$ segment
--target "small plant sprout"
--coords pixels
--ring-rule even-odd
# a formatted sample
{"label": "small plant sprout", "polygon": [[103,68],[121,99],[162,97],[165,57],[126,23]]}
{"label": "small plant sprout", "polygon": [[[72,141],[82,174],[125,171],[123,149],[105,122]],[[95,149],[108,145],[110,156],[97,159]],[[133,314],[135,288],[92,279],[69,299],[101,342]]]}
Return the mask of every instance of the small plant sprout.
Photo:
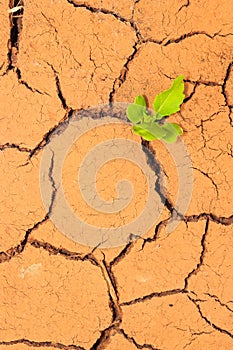
{"label": "small plant sprout", "polygon": [[146,106],[146,102],[143,96],[139,95],[135,98],[134,103],[129,105],[126,112],[128,118],[133,124],[133,131],[147,141],[151,141],[156,139],[165,141],[167,143],[172,143],[176,142],[178,136],[183,134],[183,130],[178,124],[172,123],[164,123],[164,118],[179,111],[185,96],[184,91],[183,75],[179,75],[173,82],[170,89],[166,90],[162,92],[156,96],[153,102],[154,114],[149,113]]}

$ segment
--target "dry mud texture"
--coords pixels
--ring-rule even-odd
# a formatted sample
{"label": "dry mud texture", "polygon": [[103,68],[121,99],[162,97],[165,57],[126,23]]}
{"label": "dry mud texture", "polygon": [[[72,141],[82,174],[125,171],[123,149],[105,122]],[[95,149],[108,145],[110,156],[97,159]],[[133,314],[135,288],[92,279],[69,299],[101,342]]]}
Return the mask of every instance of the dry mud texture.
{"label": "dry mud texture", "polygon": [[[14,1],[0,0],[0,124],[1,201],[0,244],[0,350],[59,349],[97,349],[118,350],[151,349],[166,350],[233,349],[233,211],[232,204],[233,168],[233,144],[232,140],[233,114],[233,6],[230,0],[144,1],[89,0],[85,2],[72,0]],[[164,209],[152,228],[141,238],[128,243],[124,246],[109,249],[93,248],[74,242],[57,229],[50,218],[57,190],[50,176],[54,190],[49,211],[44,208],[39,187],[40,160],[51,134],[66,123],[81,109],[107,102],[132,102],[136,94],[145,94],[151,107],[155,94],[170,86],[171,81],[180,74],[184,74],[186,98],[180,112],[170,118],[182,126],[185,132],[182,138],[188,150],[192,163],[194,183],[190,205],[172,235],[166,234],[166,226],[175,204],[178,189],[176,168],[162,142],[155,141],[145,145],[154,151],[157,162],[166,174],[167,193]],[[84,220],[104,220],[79,203],[75,187],[74,163],[84,151],[93,145],[90,139],[100,143],[107,138],[122,137],[141,143],[128,126],[123,125],[118,127],[105,127],[83,137],[74,149],[64,166],[63,177],[66,196],[74,211],[81,214]],[[115,196],[115,182],[125,175],[124,164],[115,163],[103,169],[107,175],[100,174],[97,178],[97,187],[107,201]],[[143,176],[129,163],[127,167],[130,182],[137,182],[136,192],[123,220],[132,220],[146,200]],[[115,215],[109,218],[117,225],[121,218]],[[15,12],[14,6],[22,6]]]}

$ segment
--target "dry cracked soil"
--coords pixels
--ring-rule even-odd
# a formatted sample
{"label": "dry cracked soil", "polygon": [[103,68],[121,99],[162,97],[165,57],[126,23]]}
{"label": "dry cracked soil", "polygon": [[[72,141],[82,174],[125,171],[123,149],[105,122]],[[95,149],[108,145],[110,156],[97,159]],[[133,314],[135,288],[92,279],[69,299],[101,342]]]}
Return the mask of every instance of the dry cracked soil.
{"label": "dry cracked soil", "polygon": [[[15,0],[0,0],[0,161],[1,165],[0,250],[0,350],[54,349],[127,350],[145,349],[166,350],[233,350],[233,218],[232,197],[233,173],[233,2],[228,0],[118,0],[45,0],[41,1]],[[137,94],[143,94],[151,107],[155,95],[170,86],[172,80],[182,73],[185,78],[185,99],[180,111],[169,118],[182,126],[184,133],[177,143],[185,145],[190,163],[188,175],[182,176],[185,167],[182,159],[178,166],[167,147],[160,141],[145,142],[132,133],[131,126],[123,120],[117,124],[105,123],[83,133],[68,150],[63,165],[61,177],[65,198],[72,212],[93,227],[118,228],[135,220],[148,201],[147,178],[142,168],[130,160],[117,157],[100,166],[95,178],[96,189],[103,201],[117,203],[116,183],[124,177],[134,186],[130,202],[117,212],[106,212],[95,209],[84,201],[77,184],[77,172],[86,153],[107,140],[123,139],[136,144],[156,176],[153,192],[158,193],[162,208],[156,216],[148,229],[140,236],[134,230],[123,244],[106,247],[87,241],[88,228],[78,232],[80,240],[72,237],[73,227],[68,235],[55,223],[59,216],[66,227],[71,223],[63,207],[57,212],[60,203],[58,179],[53,174],[58,157],[54,152],[45,168],[51,186],[46,187],[47,207],[41,195],[41,166],[46,148],[76,120],[79,130],[82,121],[89,125],[90,120],[97,120],[94,112],[87,113],[86,119],[79,116],[90,107],[117,102],[131,103]],[[181,185],[191,171],[192,185],[190,201],[186,198],[186,186]],[[189,202],[182,214],[176,206],[178,194]],[[169,234],[167,229],[174,212],[176,225]],[[148,219],[140,219],[143,225]]]}

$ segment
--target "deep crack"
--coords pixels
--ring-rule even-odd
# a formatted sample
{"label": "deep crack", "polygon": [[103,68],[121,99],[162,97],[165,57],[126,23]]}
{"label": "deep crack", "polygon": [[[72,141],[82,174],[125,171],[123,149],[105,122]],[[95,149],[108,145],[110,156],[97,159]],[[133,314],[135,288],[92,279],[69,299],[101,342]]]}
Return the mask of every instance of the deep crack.
{"label": "deep crack", "polygon": [[198,35],[202,35],[206,36],[211,39],[214,39],[218,34],[219,36],[220,31],[217,32],[212,35],[211,35],[204,31],[194,31],[192,32],[186,33],[177,38],[173,38],[168,40],[164,43],[163,42],[163,46],[167,46],[171,44],[176,44],[188,38]]}
{"label": "deep crack", "polygon": [[135,55],[137,54],[139,49],[138,46],[138,42],[134,42],[136,43],[133,46],[133,50],[132,54],[128,57],[120,72],[120,75],[114,80],[112,89],[109,94],[109,103],[113,103],[114,101],[114,95],[117,90],[121,87],[126,80],[128,71],[129,71],[129,66],[130,62],[134,59]]}
{"label": "deep crack", "polygon": [[10,38],[8,42],[8,66],[7,71],[8,71],[15,68],[17,63],[17,55],[19,51],[19,48],[20,34],[22,30],[23,26],[22,21],[23,23],[24,4],[23,0],[9,0],[9,8],[11,9],[15,7],[20,5],[21,6],[18,10],[14,12],[9,14],[10,26]]}
{"label": "deep crack", "polygon": [[92,13],[101,13],[105,15],[110,15],[114,17],[118,20],[124,23],[129,23],[131,22],[119,14],[115,12],[101,7],[102,8],[98,8],[87,4],[83,2],[74,1],[70,0],[67,0],[68,4],[69,3],[76,8],[84,8],[88,11]]}
{"label": "deep crack", "polygon": [[64,248],[59,247],[55,247],[55,246],[47,242],[43,242],[36,239],[31,239],[30,238],[29,243],[32,247],[39,249],[43,249],[47,251],[50,255],[59,255],[64,257],[65,259],[77,261],[88,261],[95,266],[96,266],[100,267],[99,263],[92,253],[85,254],[85,255],[75,252],[70,251]]}
{"label": "deep crack", "polygon": [[190,0],[186,0],[188,1],[180,7],[176,14],[176,15],[184,8],[186,8],[190,6]]}
{"label": "deep crack", "polygon": [[123,259],[131,250],[134,245],[134,241],[132,242],[130,242],[126,244],[126,245],[122,250],[110,263],[110,268],[115,265]]}
{"label": "deep crack", "polygon": [[106,348],[102,347],[106,345],[109,343],[112,332],[115,330],[115,325],[112,325],[108,327],[100,332],[101,333],[100,336],[95,343],[91,346],[90,350],[102,350]]}
{"label": "deep crack", "polygon": [[31,151],[29,157],[28,161],[29,160],[37,154],[50,142],[50,138],[51,136],[55,131],[58,128],[62,125],[68,124],[73,114],[74,110],[71,109],[66,112],[64,117],[54,126],[44,135],[42,139]]}
{"label": "deep crack", "polygon": [[112,271],[111,264],[108,264],[104,257],[103,261],[103,265],[107,274],[109,282],[108,282],[103,270],[103,276],[108,286],[110,298],[110,305],[113,313],[113,317],[112,324],[114,324],[119,325],[122,321],[122,314],[121,309],[119,305],[119,298],[117,286],[116,279]]}
{"label": "deep crack", "polygon": [[166,223],[170,221],[171,219],[171,214],[168,218],[161,221],[156,225],[153,237],[149,237],[145,239],[144,240],[142,246],[142,250],[147,242],[148,243],[156,241],[158,237],[159,233],[162,228],[162,227],[166,227]]}
{"label": "deep crack", "polygon": [[141,143],[143,152],[146,154],[147,158],[147,162],[148,164],[154,172],[157,178],[155,184],[155,190],[158,194],[162,202],[171,214],[171,216],[180,217],[182,217],[173,206],[173,205],[166,195],[166,190],[163,185],[163,176],[165,173],[163,170],[161,165],[156,158],[156,154],[154,149],[151,146],[149,141],[145,141],[144,139],[141,139]]}
{"label": "deep crack", "polygon": [[15,340],[7,341],[0,341],[0,345],[10,346],[13,345],[20,344],[24,344],[30,347],[39,347],[37,348],[44,347],[51,347],[56,349],[69,350],[85,350],[84,348],[76,345],[66,345],[59,343],[51,341],[46,341],[40,342],[31,340],[24,338]]}
{"label": "deep crack", "polygon": [[184,281],[184,291],[185,289],[188,293],[188,284],[190,277],[197,274],[203,264],[206,251],[206,237],[208,233],[209,223],[209,217],[206,221],[205,229],[203,235],[202,234],[201,245],[202,248],[200,256],[199,261],[196,266],[187,276]]}
{"label": "deep crack", "polygon": [[66,111],[70,111],[71,109],[67,104],[61,88],[61,85],[58,73],[54,67],[53,65],[48,62],[47,63],[51,68],[53,72],[55,79],[57,91],[58,97],[60,99],[62,106]]}
{"label": "deep crack", "polygon": [[155,297],[164,297],[172,295],[176,295],[181,293],[185,294],[188,293],[184,288],[182,289],[178,288],[176,289],[170,290],[158,292],[153,292],[148,295],[146,295],[142,297],[136,298],[132,300],[120,303],[120,306],[127,306],[142,302],[149,300]]}
{"label": "deep crack", "polygon": [[200,220],[206,220],[208,219],[216,223],[221,224],[226,226],[231,225],[233,224],[233,215],[226,217],[216,216],[215,214],[209,213],[200,213],[200,214],[185,216],[184,217],[184,222],[196,222]]}
{"label": "deep crack", "polygon": [[28,241],[29,237],[31,233],[32,232],[38,228],[38,227],[49,219],[48,214],[46,214],[46,216],[40,221],[35,224],[34,225],[34,226],[28,229],[25,234],[24,238],[17,246],[13,247],[12,247],[5,252],[0,252],[0,263],[5,262],[10,260],[14,257],[17,256],[23,252]]}
{"label": "deep crack", "polygon": [[183,101],[183,104],[187,103],[193,96],[195,94],[197,86],[201,84],[198,84],[198,82],[195,82],[195,84],[193,88],[193,91],[188,95],[190,96],[185,97]]}
{"label": "deep crack", "polygon": [[0,151],[4,151],[6,149],[16,149],[21,152],[31,153],[32,150],[26,147],[24,147],[20,145],[14,143],[10,143],[8,142],[2,145],[0,145]]}
{"label": "deep crack", "polygon": [[32,92],[34,92],[32,93],[36,92],[42,95],[44,94],[49,96],[50,95],[45,92],[42,92],[39,90],[31,87],[27,82],[22,79],[22,77],[21,72],[19,68],[16,68],[15,73],[16,71],[17,78],[19,83],[23,85]]}
{"label": "deep crack", "polygon": [[224,81],[222,85],[222,94],[224,97],[225,102],[226,106],[231,107],[228,101],[228,95],[226,89],[226,85],[231,73],[232,65],[233,67],[233,62],[229,62],[231,63],[228,65],[224,79]]}

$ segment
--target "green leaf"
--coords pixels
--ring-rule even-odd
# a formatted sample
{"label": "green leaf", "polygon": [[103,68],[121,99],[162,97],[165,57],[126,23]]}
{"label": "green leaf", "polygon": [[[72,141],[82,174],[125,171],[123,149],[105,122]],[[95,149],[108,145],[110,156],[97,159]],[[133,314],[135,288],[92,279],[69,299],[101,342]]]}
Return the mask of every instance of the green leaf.
{"label": "green leaf", "polygon": [[183,130],[178,124],[174,123],[168,123],[171,124],[177,131],[178,135],[182,135],[183,134]]}
{"label": "green leaf", "polygon": [[140,105],[134,104],[130,104],[127,108],[126,113],[129,120],[134,123],[138,123],[142,118],[145,110],[145,107]]}
{"label": "green leaf", "polygon": [[165,117],[161,116],[158,112],[155,112],[153,115],[153,120],[156,121],[160,120]]}
{"label": "green leaf", "polygon": [[140,105],[146,107],[146,103],[145,99],[142,95],[138,95],[135,99],[134,102],[135,104]]}
{"label": "green leaf", "polygon": [[167,123],[161,126],[165,132],[165,134],[162,138],[165,142],[169,143],[173,143],[176,142],[178,136],[182,134],[183,132],[182,128],[178,125],[174,123]]}
{"label": "green leaf", "polygon": [[166,135],[166,131],[164,131],[162,126],[161,126],[157,123],[151,123],[153,124],[147,123],[142,123],[139,125],[137,125],[133,127],[133,129],[135,132],[137,134],[141,136],[146,140],[151,141],[149,140],[159,139],[164,138],[162,137]]}
{"label": "green leaf", "polygon": [[165,116],[167,116],[176,112],[180,110],[180,105],[181,105],[183,101],[185,96],[183,92],[184,90],[183,75],[180,75],[174,80],[170,89],[166,90],[161,93],[157,95],[153,103],[153,105],[155,112],[159,113],[161,117],[160,119]]}
{"label": "green leaf", "polygon": [[136,125],[132,127],[134,128],[133,129],[135,133],[136,134],[144,138],[145,140],[150,141],[155,140],[156,138],[156,137],[144,129],[137,125]]}
{"label": "green leaf", "polygon": [[162,126],[155,122],[151,123],[153,124],[145,123],[140,124],[140,126],[149,132],[153,135],[158,139],[160,139],[164,136],[166,135],[166,131],[163,130]]}
{"label": "green leaf", "polygon": [[143,122],[148,123],[153,121],[153,116],[151,116],[146,110],[143,115]]}

